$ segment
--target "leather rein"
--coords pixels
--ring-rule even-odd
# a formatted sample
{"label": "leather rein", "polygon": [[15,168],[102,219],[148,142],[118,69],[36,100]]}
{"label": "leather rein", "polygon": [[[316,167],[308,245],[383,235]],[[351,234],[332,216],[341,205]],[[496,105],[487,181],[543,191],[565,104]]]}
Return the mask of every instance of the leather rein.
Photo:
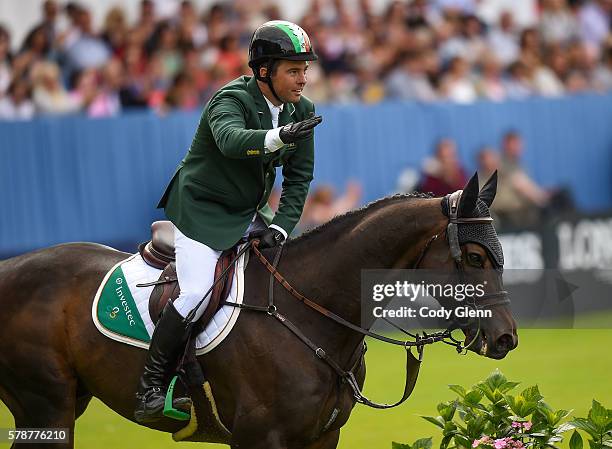
{"label": "leather rein", "polygon": [[[225,305],[258,312],[263,312],[276,319],[312,350],[316,356],[326,363],[334,370],[341,380],[347,383],[352,390],[356,402],[378,409],[386,409],[398,406],[407,400],[415,386],[425,345],[432,344],[440,341],[454,347],[460,353],[466,351],[476,340],[480,332],[480,320],[475,336],[467,345],[453,337],[451,328],[439,332],[415,334],[407,331],[384,317],[382,319],[414,340],[400,340],[388,337],[357,326],[306,297],[297,290],[278,272],[277,267],[281,257],[283,245],[280,246],[272,263],[258,250],[259,240],[250,240],[241,250],[232,263],[250,248],[270,273],[267,307],[224,301]],[[406,377],[403,395],[399,400],[391,404],[375,403],[364,396],[353,372],[362,364],[367,347],[363,340],[361,353],[349,370],[345,370],[320,347],[307,337],[299,328],[278,311],[273,294],[275,281],[279,283],[291,296],[320,314],[353,331],[390,344],[404,347],[406,351]],[[464,218],[457,217],[462,190],[449,195],[449,223],[445,233],[449,244],[451,255],[459,272],[464,273],[461,249],[458,241],[457,224],[474,224],[489,223],[494,220],[490,217]],[[481,308],[509,304],[507,292],[501,291],[484,295],[469,305]],[[424,247],[413,268],[418,268],[432,244],[440,235],[436,234],[429,239]],[[410,352],[411,347],[417,347],[418,359]],[[326,425],[327,429],[333,423],[333,419]],[[223,272],[218,279],[222,278],[227,274]]]}

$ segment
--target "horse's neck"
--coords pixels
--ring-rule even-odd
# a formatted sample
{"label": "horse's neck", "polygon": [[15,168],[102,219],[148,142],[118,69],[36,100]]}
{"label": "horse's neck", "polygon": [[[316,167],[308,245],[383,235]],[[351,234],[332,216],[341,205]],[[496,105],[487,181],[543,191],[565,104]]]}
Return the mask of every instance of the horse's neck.
{"label": "horse's neck", "polygon": [[[358,212],[349,219],[343,220],[303,242],[303,248],[297,241],[294,249],[297,257],[292,257],[296,264],[293,270],[300,270],[301,284],[306,286],[306,295],[319,304],[354,324],[361,325],[360,291],[361,287],[361,269],[413,268],[430,237],[438,232],[443,220],[439,199],[416,199],[395,201]],[[335,336],[329,344],[336,347],[336,352],[350,357],[350,351],[358,345],[363,336],[327,320],[330,331]]]}

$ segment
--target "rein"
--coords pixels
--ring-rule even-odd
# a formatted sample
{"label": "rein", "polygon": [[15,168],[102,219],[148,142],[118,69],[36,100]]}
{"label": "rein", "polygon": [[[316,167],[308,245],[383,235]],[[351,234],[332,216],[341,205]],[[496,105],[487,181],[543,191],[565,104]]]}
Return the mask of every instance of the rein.
{"label": "rein", "polygon": [[[441,332],[416,334],[411,333],[383,317],[383,320],[412,339],[403,341],[387,337],[355,325],[306,297],[297,290],[278,272],[277,267],[281,257],[283,248],[281,244],[272,263],[258,250],[259,240],[250,240],[239,252],[229,266],[235,263],[242,254],[251,248],[258,259],[270,273],[268,306],[259,306],[223,301],[225,305],[253,311],[266,313],[280,322],[313,351],[315,355],[329,365],[343,381],[349,385],[353,392],[353,396],[356,402],[378,409],[386,409],[398,406],[407,400],[415,386],[425,345],[432,344],[440,341],[454,347],[460,354],[472,346],[480,333],[480,320],[475,336],[467,345],[453,337],[451,327]],[[344,370],[336,361],[329,357],[325,350],[313,342],[294,324],[278,311],[273,296],[275,281],[279,283],[291,296],[320,314],[353,331],[387,343],[403,347],[406,351],[406,376],[403,396],[393,404],[381,404],[373,402],[363,395],[354,374],[354,370],[361,365],[366,349],[365,340],[360,355],[349,370]],[[494,220],[490,217],[460,218],[458,212],[462,190],[449,195],[449,223],[445,232],[449,247],[457,269],[463,279],[464,269],[457,228],[457,224],[472,224],[489,223]],[[469,305],[478,308],[490,307],[509,304],[506,291],[501,291],[484,295]],[[432,244],[440,235],[437,234],[428,239],[413,268],[418,268]],[[411,347],[417,347],[418,359],[410,352]],[[215,282],[211,288],[228,273],[226,269]],[[324,431],[331,425],[333,419],[325,427]]]}

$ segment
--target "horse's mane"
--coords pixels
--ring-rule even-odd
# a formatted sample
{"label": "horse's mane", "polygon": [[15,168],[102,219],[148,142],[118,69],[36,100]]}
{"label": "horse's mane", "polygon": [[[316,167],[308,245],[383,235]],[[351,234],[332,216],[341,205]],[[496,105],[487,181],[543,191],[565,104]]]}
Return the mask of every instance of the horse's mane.
{"label": "horse's mane", "polygon": [[409,193],[395,194],[373,201],[363,206],[332,218],[331,220],[305,232],[299,236],[291,239],[286,243],[294,244],[307,242],[325,232],[344,224],[348,221],[354,220],[360,218],[366,213],[392,203],[409,200],[435,198],[432,194],[428,193],[414,192]]}

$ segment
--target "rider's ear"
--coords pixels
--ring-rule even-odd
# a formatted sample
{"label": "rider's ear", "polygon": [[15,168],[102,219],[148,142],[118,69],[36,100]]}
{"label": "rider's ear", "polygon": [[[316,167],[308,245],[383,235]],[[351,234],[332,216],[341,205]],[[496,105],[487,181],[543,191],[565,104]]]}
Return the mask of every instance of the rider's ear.
{"label": "rider's ear", "polygon": [[490,207],[495,197],[497,188],[497,169],[491,176],[481,190],[478,197]]}
{"label": "rider's ear", "polygon": [[477,171],[468,182],[464,188],[462,193],[461,198],[459,209],[459,216],[468,216],[472,213],[476,206],[476,202],[478,198],[479,192],[479,184]]}

